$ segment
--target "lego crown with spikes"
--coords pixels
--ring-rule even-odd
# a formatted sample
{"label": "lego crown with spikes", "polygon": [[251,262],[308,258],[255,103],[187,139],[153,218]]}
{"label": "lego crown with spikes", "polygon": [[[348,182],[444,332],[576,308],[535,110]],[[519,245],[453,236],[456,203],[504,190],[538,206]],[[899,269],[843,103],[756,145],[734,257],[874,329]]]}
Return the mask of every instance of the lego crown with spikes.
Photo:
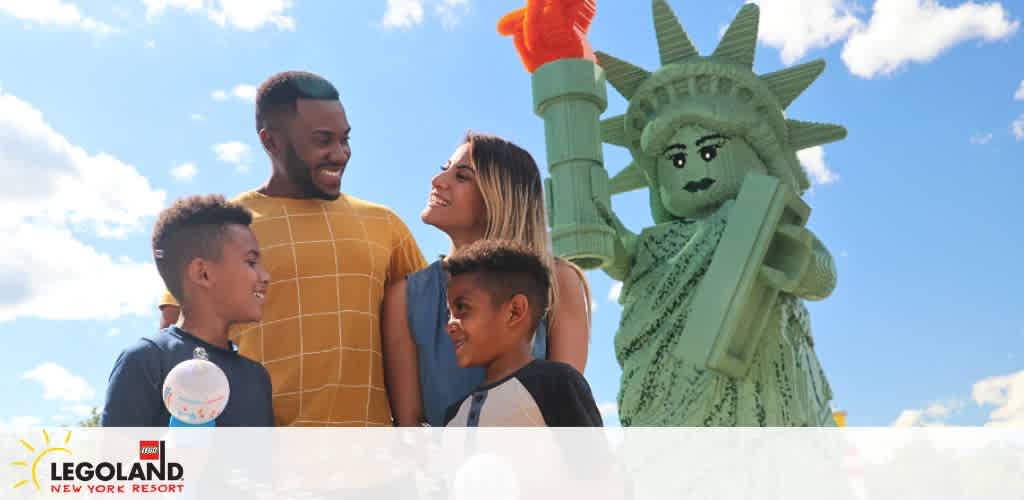
{"label": "lego crown with spikes", "polygon": [[654,24],[662,67],[653,73],[602,52],[596,54],[609,82],[629,103],[626,113],[601,121],[602,141],[629,148],[635,161],[611,180],[610,189],[613,194],[651,186],[654,178],[654,156],[651,152],[671,136],[681,125],[693,123],[702,124],[724,133],[740,134],[762,158],[770,173],[802,194],[809,186],[809,181],[796,156],[795,151],[843,139],[847,131],[841,126],[786,119],[783,111],[824,71],[825,61],[818,60],[761,76],[752,71],[758,27],[759,11],[757,4],[744,5],[726,31],[718,46],[710,56],[700,56],[673,12],[664,0],[653,0]]}

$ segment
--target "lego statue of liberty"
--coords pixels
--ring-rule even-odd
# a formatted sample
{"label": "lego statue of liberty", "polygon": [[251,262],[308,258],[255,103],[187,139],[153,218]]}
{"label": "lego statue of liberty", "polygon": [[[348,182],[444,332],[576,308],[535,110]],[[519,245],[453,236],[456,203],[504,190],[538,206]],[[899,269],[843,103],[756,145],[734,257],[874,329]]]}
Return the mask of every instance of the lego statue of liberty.
{"label": "lego statue of liberty", "polygon": [[[666,1],[653,0],[654,25],[662,67],[652,72],[590,48],[585,35],[596,8],[594,0],[529,0],[526,8],[510,13],[499,22],[499,32],[511,36],[532,78],[536,111],[544,120],[550,177],[546,183],[554,251],[588,269],[599,268],[623,284],[619,300],[624,309],[614,345],[623,372],[618,400],[621,423],[628,426],[832,426],[831,390],[816,355],[805,301],[829,297],[837,282],[833,259],[825,247],[805,226],[811,210],[799,197],[810,186],[795,151],[845,138],[843,127],[788,119],[783,112],[825,69],[820,60],[760,76],[752,72],[759,14],[756,4],[743,5],[711,56],[700,56]],[[624,226],[609,206],[611,194],[647,188],[654,225],[635,234]],[[633,161],[610,180],[603,166],[602,141],[629,149]],[[629,102],[624,115],[599,119],[606,105],[605,79]]]}

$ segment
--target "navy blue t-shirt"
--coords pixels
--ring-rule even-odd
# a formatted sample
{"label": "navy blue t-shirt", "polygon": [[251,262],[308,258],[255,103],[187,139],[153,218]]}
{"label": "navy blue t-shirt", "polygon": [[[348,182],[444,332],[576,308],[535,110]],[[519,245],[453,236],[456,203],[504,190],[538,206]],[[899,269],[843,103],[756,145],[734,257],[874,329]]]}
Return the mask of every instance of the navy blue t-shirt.
{"label": "navy blue t-shirt", "polygon": [[163,383],[168,373],[179,363],[193,358],[194,348],[201,347],[207,352],[208,360],[223,370],[229,382],[230,392],[227,405],[215,422],[216,426],[246,426],[273,427],[272,395],[269,375],[262,365],[238,354],[233,344],[227,349],[211,345],[174,325],[151,336],[145,337],[120,353],[109,378],[105,405],[99,423],[105,427],[168,427],[170,415],[162,400]]}

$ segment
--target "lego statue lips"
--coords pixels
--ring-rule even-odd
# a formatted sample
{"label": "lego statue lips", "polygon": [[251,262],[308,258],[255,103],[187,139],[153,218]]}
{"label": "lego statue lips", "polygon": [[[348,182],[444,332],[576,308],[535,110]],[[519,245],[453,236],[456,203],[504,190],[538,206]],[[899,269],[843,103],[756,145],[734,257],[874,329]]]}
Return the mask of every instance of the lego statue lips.
{"label": "lego statue lips", "polygon": [[705,190],[709,188],[715,183],[714,179],[705,177],[697,181],[691,181],[686,184],[683,189],[691,193],[696,193],[696,192]]}

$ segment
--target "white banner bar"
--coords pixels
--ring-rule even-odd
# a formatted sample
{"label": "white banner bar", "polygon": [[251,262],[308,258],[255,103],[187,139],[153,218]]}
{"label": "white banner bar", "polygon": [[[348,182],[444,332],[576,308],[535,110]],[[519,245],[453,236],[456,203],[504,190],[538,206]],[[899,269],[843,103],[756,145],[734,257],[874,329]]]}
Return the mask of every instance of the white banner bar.
{"label": "white banner bar", "polygon": [[157,429],[37,428],[0,434],[0,498],[220,498],[313,499],[319,498],[414,499],[782,499],[944,499],[1024,499],[1024,431],[1010,428],[693,429],[689,428],[517,429],[346,429],[330,428],[244,429]]}

